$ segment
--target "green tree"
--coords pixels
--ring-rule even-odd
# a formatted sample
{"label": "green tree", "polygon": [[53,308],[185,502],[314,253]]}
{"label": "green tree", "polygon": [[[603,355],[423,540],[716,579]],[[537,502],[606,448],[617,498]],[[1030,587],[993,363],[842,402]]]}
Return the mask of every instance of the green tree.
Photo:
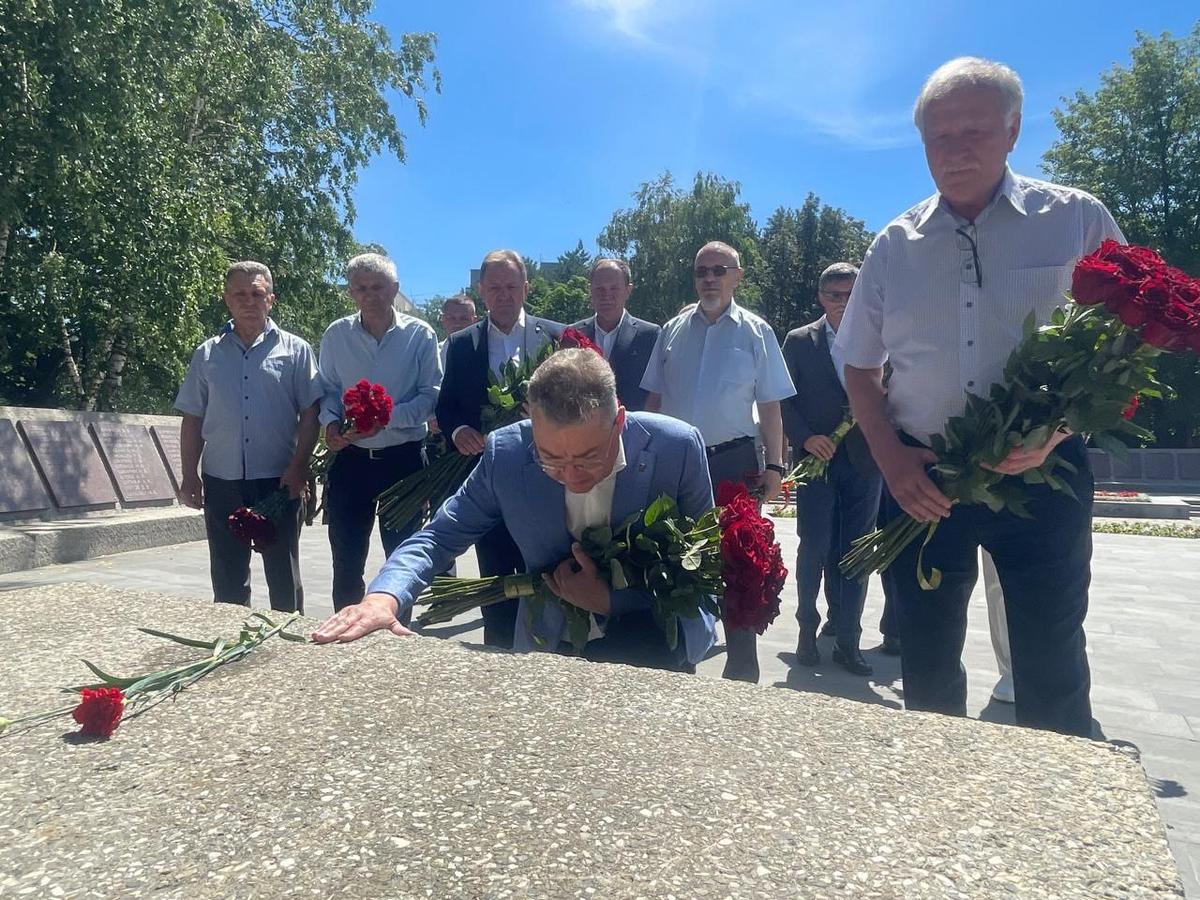
{"label": "green tree", "polygon": [[[1054,180],[1088,189],[1107,204],[1129,241],[1158,248],[1169,262],[1200,276],[1200,28],[1198,24],[1191,34],[1179,40],[1165,34],[1157,38],[1139,32],[1129,67],[1115,66],[1102,75],[1100,89],[1090,94],[1080,91],[1053,114],[1061,136],[1044,156],[1044,168]],[[1190,353],[1161,356],[1159,377],[1175,390],[1172,398],[1144,403],[1138,413],[1139,422],[1154,431],[1159,447],[1200,446],[1200,361]]]}
{"label": "green tree", "polygon": [[533,278],[525,306],[532,314],[568,325],[587,317],[591,314],[588,282],[584,276],[576,275],[568,280],[551,282],[541,277]]}
{"label": "green tree", "polygon": [[824,205],[811,192],[800,209],[777,208],[760,233],[759,244],[763,261],[753,275],[760,291],[760,311],[782,338],[789,329],[813,320],[822,314],[816,296],[819,274],[833,262],[846,262],[859,265],[873,237],[862,221],[851,217],[840,209]]}
{"label": "green tree", "polygon": [[[395,46],[383,28],[369,19],[371,3],[363,0],[149,0],[134,5],[115,0],[66,0],[56,4],[8,3],[0,15],[0,230],[0,398],[15,404],[158,410],[168,405],[194,345],[223,319],[220,275],[230,259],[258,258],[274,269],[280,323],[312,338],[350,305],[338,285],[344,260],[358,250],[350,229],[354,215],[351,195],[359,170],[378,151],[403,156],[403,133],[384,96],[393,89],[413,101],[419,122],[425,119],[426,72],[433,58],[433,35],[404,35]],[[435,91],[441,79],[429,70]]]}
{"label": "green tree", "polygon": [[566,282],[576,277],[586,277],[593,259],[584,246],[582,240],[579,240],[575,248],[562,254],[557,258],[553,281]]}
{"label": "green tree", "polygon": [[669,171],[644,185],[634,194],[635,206],[616,212],[596,241],[605,253],[621,257],[629,261],[635,286],[628,305],[632,314],[660,323],[674,316],[683,305],[696,302],[692,272],[696,251],[710,240],[724,241],[739,251],[742,266],[749,274],[737,294],[738,302],[757,310],[760,291],[753,275],[761,264],[756,227],[748,205],[739,201],[740,185],[713,174],[697,173],[690,191],[676,187]]}

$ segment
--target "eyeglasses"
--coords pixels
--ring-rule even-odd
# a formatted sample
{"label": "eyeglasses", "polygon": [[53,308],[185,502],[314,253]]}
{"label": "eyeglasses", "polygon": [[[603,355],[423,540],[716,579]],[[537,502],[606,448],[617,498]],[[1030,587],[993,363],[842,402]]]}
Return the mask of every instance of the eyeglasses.
{"label": "eyeglasses", "polygon": [[697,265],[694,270],[695,279],[702,279],[708,276],[710,272],[715,277],[720,278],[725,276],[729,271],[741,268],[737,266],[716,265],[709,267],[710,266]]}
{"label": "eyeglasses", "polygon": [[544,457],[535,442],[532,448],[533,455],[535,460],[545,473],[553,478],[569,469],[576,469],[592,474],[597,474],[606,466],[608,454],[611,450],[614,438],[617,433],[616,420],[606,442],[602,448],[598,448],[571,461]]}
{"label": "eyeglasses", "polygon": [[968,262],[964,257],[962,262],[963,268],[963,282],[974,280],[978,288],[982,288],[982,273],[975,234],[975,225],[961,226],[954,231],[958,238],[957,244],[960,251],[964,254],[969,251],[972,259]]}
{"label": "eyeglasses", "polygon": [[837,303],[847,303],[851,295],[852,291],[833,291],[819,290],[819,293]]}

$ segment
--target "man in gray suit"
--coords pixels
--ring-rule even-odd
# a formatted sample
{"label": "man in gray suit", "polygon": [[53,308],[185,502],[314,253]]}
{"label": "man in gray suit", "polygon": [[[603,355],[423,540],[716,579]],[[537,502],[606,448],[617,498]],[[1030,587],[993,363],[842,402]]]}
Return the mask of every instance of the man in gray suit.
{"label": "man in gray suit", "polygon": [[593,262],[589,274],[589,293],[594,315],[571,326],[581,331],[600,346],[616,377],[617,392],[621,403],[628,411],[644,411],[647,392],[640,384],[660,330],[659,326],[628,314],[626,306],[633,287],[629,265],[624,260],[600,257]]}
{"label": "man in gray suit", "polygon": [[797,523],[800,540],[797,564],[799,639],[796,658],[800,665],[815,666],[821,661],[816,639],[820,619],[815,602],[823,579],[829,615],[827,626],[837,637],[832,659],[855,675],[871,675],[872,669],[860,653],[861,617],[867,586],[843,576],[838,565],[853,540],[874,527],[880,500],[881,480],[861,433],[855,427],[838,446],[829,437],[848,413],[848,400],[842,381],[841,365],[834,350],[834,339],[859,270],[847,263],[834,263],[820,275],[817,298],[825,313],[820,319],[789,332],[781,349],[797,393],[781,402],[784,430],[800,459],[808,454],[830,462],[825,476],[797,490]]}

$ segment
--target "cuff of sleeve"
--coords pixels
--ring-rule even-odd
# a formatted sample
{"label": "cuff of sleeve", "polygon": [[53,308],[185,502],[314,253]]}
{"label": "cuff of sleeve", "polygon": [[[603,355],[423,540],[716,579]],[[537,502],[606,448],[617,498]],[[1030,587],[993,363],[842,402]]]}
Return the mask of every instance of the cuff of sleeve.
{"label": "cuff of sleeve", "polygon": [[451,432],[450,438],[453,443],[458,433],[462,430],[468,426],[464,425],[460,425]]}

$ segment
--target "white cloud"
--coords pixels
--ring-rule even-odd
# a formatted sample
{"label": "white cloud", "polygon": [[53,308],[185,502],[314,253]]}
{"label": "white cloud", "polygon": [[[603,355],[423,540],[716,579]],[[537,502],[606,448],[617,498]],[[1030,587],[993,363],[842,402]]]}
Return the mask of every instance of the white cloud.
{"label": "white cloud", "polygon": [[917,142],[907,100],[896,100],[892,82],[922,52],[922,33],[911,26],[922,14],[921,3],[886,6],[873,2],[845,3],[834,9],[797,4],[788,0],[746,2],[706,0],[574,0],[576,6],[595,16],[640,49],[666,57],[677,66],[697,71],[709,87],[724,92],[731,102],[777,114],[816,137],[829,138],[863,148],[893,147]]}

